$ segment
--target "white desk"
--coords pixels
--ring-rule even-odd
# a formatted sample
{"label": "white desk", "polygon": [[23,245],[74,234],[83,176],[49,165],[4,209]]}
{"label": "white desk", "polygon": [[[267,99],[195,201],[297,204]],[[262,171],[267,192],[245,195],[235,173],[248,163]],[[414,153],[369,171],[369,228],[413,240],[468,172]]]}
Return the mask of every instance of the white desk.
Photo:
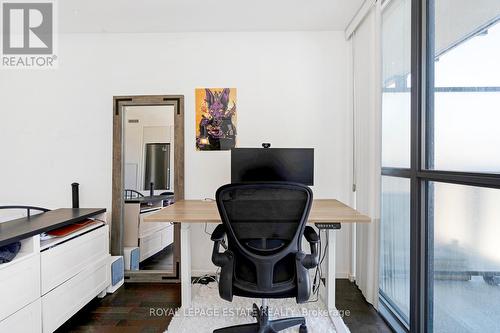
{"label": "white desk", "polygon": [[[157,212],[148,216],[143,220],[146,222],[175,222],[181,224],[181,303],[183,307],[190,307],[191,303],[191,239],[190,228],[192,224],[209,223],[221,223],[216,203],[211,201],[193,200],[180,200],[173,204],[164,208]],[[323,200],[319,199],[313,201],[312,207],[309,216],[308,223],[352,223],[361,222],[368,223],[372,220],[367,216],[361,214],[352,208],[334,199],[329,199]],[[335,304],[335,230],[327,230],[328,243],[326,283],[326,293],[322,296],[329,310],[333,311],[336,309]],[[338,332],[343,331],[343,324],[341,327],[335,322],[340,319],[335,316],[331,318]]]}

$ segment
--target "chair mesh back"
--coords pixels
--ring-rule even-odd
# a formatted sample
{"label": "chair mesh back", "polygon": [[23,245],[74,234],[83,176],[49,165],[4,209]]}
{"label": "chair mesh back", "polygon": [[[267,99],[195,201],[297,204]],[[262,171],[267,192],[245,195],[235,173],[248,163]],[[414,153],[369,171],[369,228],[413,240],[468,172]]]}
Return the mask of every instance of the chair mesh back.
{"label": "chair mesh back", "polygon": [[[310,191],[307,187],[297,184],[275,183],[254,183],[226,185],[218,191],[217,199],[222,219],[228,230],[229,246],[236,256],[235,271],[236,278],[250,282],[255,282],[256,278],[255,266],[262,262],[264,256],[269,256],[275,266],[282,266],[281,268],[275,267],[274,283],[293,278],[294,272],[293,258],[300,247],[301,236],[303,232],[312,200]],[[244,255],[241,250],[245,250],[251,255]],[[252,255],[258,256],[258,261]],[[290,270],[283,269],[290,266]],[[288,261],[292,260],[292,266]]]}

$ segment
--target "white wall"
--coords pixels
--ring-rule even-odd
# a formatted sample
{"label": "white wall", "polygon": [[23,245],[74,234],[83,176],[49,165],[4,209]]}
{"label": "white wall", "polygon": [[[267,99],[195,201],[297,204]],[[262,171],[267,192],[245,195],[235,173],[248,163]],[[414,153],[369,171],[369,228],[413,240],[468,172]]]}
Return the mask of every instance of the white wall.
{"label": "white wall", "polygon": [[[341,32],[265,32],[259,33],[124,34],[84,34],[59,36],[59,68],[51,71],[4,71],[0,73],[0,149],[2,156],[0,175],[0,203],[34,204],[53,208],[71,206],[70,183],[76,181],[81,184],[81,207],[111,207],[112,143],[112,96],[117,95],[164,94],[181,94],[185,96],[185,145],[185,174],[186,198],[193,199],[212,197],[219,186],[230,181],[230,152],[195,152],[194,91],[196,87],[238,87],[238,139],[240,147],[257,147],[263,142],[271,142],[274,147],[315,147],[315,198],[334,198],[349,203],[351,182],[351,128],[348,104],[349,93],[348,76],[348,46]],[[200,227],[193,232],[193,269],[210,269],[208,238]],[[338,238],[338,272],[346,275],[350,269],[350,227],[344,227]]]}

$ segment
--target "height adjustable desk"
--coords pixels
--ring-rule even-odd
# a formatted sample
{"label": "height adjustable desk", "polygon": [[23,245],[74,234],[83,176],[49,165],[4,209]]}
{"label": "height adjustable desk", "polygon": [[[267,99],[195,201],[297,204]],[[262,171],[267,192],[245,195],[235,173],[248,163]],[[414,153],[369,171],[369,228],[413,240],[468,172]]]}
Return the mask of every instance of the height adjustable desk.
{"label": "height adjustable desk", "polygon": [[[181,224],[181,288],[182,306],[188,308],[191,304],[191,245],[190,226],[194,224],[211,223],[222,223],[215,201],[191,200],[181,200],[165,208],[144,218],[144,222],[175,222]],[[308,221],[309,224],[318,223],[328,224],[329,223],[368,223],[371,221],[369,217],[362,214],[350,207],[334,199],[314,199]],[[326,276],[326,292],[322,297],[329,310],[335,310],[335,229],[327,229],[328,244]],[[336,325],[339,317],[331,315],[331,319],[340,333],[343,329],[343,325]]]}

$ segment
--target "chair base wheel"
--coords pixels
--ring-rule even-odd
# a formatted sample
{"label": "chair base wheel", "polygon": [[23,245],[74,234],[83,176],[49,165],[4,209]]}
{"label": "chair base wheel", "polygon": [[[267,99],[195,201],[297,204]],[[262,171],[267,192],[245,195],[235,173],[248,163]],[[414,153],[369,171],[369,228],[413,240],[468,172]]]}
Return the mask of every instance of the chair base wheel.
{"label": "chair base wheel", "polygon": [[213,333],[276,333],[292,327],[300,325],[299,333],[307,333],[307,329],[305,319],[304,317],[285,318],[274,320],[269,320],[268,311],[267,307],[263,307],[259,308],[256,304],[253,304],[254,312],[253,316],[257,319],[257,323],[240,325],[213,330]]}

